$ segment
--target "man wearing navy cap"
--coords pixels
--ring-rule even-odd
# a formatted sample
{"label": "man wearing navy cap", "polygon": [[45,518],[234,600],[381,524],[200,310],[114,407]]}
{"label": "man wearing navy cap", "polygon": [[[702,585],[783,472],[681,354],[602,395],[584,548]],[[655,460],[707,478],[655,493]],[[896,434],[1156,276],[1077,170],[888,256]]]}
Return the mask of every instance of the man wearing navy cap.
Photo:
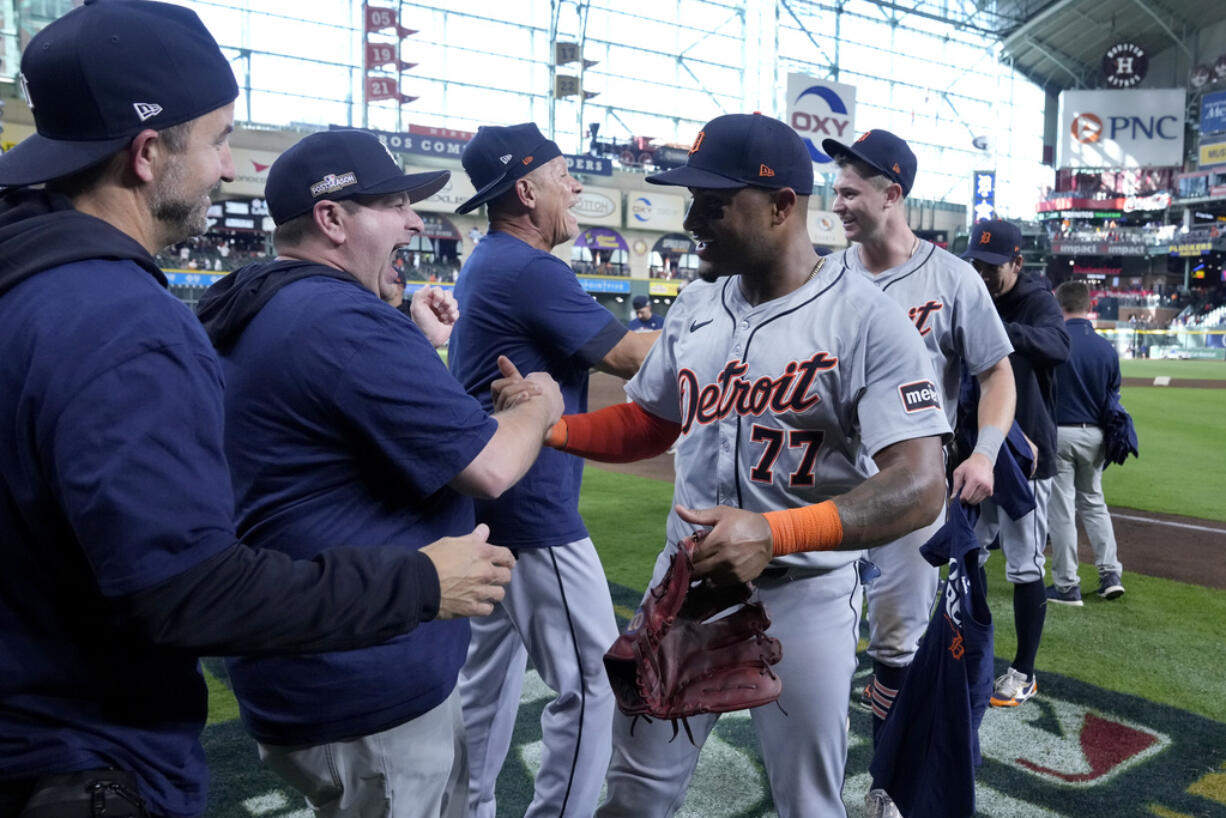
{"label": "man wearing navy cap", "polygon": [[1052,294],[1040,280],[1023,272],[1022,235],[1016,226],[1000,219],[975,223],[964,258],[969,260],[982,277],[993,299],[1014,350],[1010,357],[1017,395],[1015,420],[1037,451],[1034,473],[1029,476],[1036,509],[1016,521],[992,497],[982,502],[975,531],[985,549],[997,536],[1007,563],[1006,577],[1014,586],[1013,602],[1017,647],[1011,666],[996,680],[990,703],[997,707],[1016,707],[1037,693],[1035,665],[1046,612],[1044,573],[1048,502],[1056,469],[1055,370],[1070,354],[1070,341],[1061,310]]}
{"label": "man wearing navy cap", "polygon": [[[661,580],[679,543],[699,528],[710,530],[695,552],[695,570],[715,580],[752,580],[772,622],[768,632],[783,644],[783,659],[773,667],[784,683],[779,701],[750,711],[779,816],[844,815],[842,796],[848,737],[846,724],[860,607],[857,561],[863,547],[890,541],[933,520],[942,506],[944,489],[939,441],[949,430],[920,339],[896,305],[863,278],[836,270],[814,252],[805,221],[814,180],[811,160],[802,139],[784,123],[761,115],[734,114],[715,118],[698,133],[685,166],[647,178],[650,183],[687,187],[694,198],[684,223],[697,242],[701,280],[687,285],[669,310],[662,336],[625,390],[633,401],[588,414],[567,415],[551,433],[550,444],[599,460],[631,460],[661,454],[678,435],[674,505],[666,523],[666,545],[656,561],[652,585]],[[599,816],[670,816],[684,800],[700,751],[719,718],[712,713],[687,719],[696,745],[673,737],[672,725],[619,714],[614,723],[614,752],[607,777],[608,795]]]}
{"label": "man wearing navy cap", "polygon": [[[518,480],[537,457],[544,433],[562,410],[561,394],[547,375],[532,373],[538,394],[492,417],[455,382],[434,350],[437,326],[420,331],[407,316],[381,302],[377,294],[397,248],[422,232],[423,224],[410,205],[435,193],[447,182],[448,171],[406,175],[375,136],[364,131],[334,130],[309,135],[278,157],[269,171],[264,197],[275,224],[276,260],[246,266],[212,286],[199,303],[199,316],[222,359],[226,388],[226,451],[234,481],[239,532],[250,544],[307,559],[335,540],[363,549],[389,542],[413,551],[439,538],[473,530],[472,497],[496,498]],[[229,674],[245,725],[257,740],[264,763],[304,794],[318,815],[451,816],[465,812],[468,775],[456,681],[468,644],[468,622],[427,622],[405,636],[359,651],[229,659]]]}
{"label": "man wearing navy cap", "polygon": [[[872,282],[903,308],[924,341],[941,394],[948,423],[955,424],[962,368],[976,378],[981,390],[975,451],[952,472],[952,497],[973,506],[993,493],[993,471],[997,453],[1012,422],[1015,396],[1008,355],[1013,350],[982,280],[968,263],[915,235],[907,223],[906,201],[914,182],[918,163],[907,142],[889,131],[874,128],[847,145],[827,138],[822,149],[836,161],[834,212],[841,218],[851,246],[828,261]],[[923,558],[918,548],[935,534],[945,519],[943,513],[933,524],[911,533],[900,543],[869,549],[868,558],[881,572],[865,586],[873,676],[865,690],[874,718],[874,743],[900,689],[926,629],[937,593],[938,570]],[[882,787],[872,786],[866,797],[866,818],[890,818],[899,814]]]}
{"label": "man wearing navy cap", "polygon": [[654,315],[649,297],[645,295],[639,295],[634,298],[632,303],[636,316],[629,322],[628,327],[632,332],[645,332],[662,330],[664,321],[663,317]]}
{"label": "man wearing navy cap", "polygon": [[[617,634],[608,585],[598,556],[577,509],[583,460],[547,449],[522,481],[495,501],[477,502],[477,519],[489,525],[493,539],[517,550],[518,564],[506,597],[491,616],[473,621],[473,637],[460,683],[471,765],[470,815],[492,817],[496,811],[495,782],[510,745],[527,657],[556,698],[546,704],[541,720],[544,750],[527,816],[591,815],[609,756],[613,699],[601,658]],[[491,408],[490,384],[506,372],[498,360],[504,354],[518,371],[545,370],[560,384],[567,412],[586,409],[590,368],[626,377],[632,376],[659,333],[629,333],[619,320],[584,291],[570,267],[551,251],[579,235],[572,208],[583,188],[569,173],[559,147],[530,122],[515,126],[482,126],[463,152],[462,163],[478,193],[456,209],[464,214],[486,204],[490,228],[466,261],[455,289],[461,312],[448,349],[451,370],[469,393]]]}
{"label": "man wearing navy cap", "polygon": [[[0,157],[0,389],[0,632],[0,817],[16,816],[28,800],[79,814],[194,816],[205,812],[208,776],[199,736],[206,720],[206,690],[196,656],[338,650],[376,644],[432,618],[483,613],[509,577],[510,552],[488,544],[480,531],[417,551],[395,548],[328,551],[307,562],[236,542],[230,475],[223,454],[222,384],[219,363],[197,319],[168,290],[152,254],[203,230],[212,190],[235,174],[228,145],[237,86],[227,60],[193,11],[165,3],[88,0],[33,37],[20,67],[38,132]],[[473,567],[481,580],[445,593],[439,584]]]}

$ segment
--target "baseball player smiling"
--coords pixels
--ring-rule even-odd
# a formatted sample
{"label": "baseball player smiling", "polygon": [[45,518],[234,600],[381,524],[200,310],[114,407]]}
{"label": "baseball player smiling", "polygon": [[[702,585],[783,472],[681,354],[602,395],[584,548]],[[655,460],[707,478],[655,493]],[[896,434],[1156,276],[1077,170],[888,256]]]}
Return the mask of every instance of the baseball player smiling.
{"label": "baseball player smiling", "polygon": [[[675,507],[667,522],[667,544],[656,564],[653,586],[661,577],[677,544],[699,527],[711,530],[695,551],[695,571],[716,581],[753,580],[773,623],[768,633],[782,642],[780,705],[751,710],[776,808],[781,816],[845,815],[841,797],[847,746],[847,710],[860,611],[857,563],[863,548],[895,540],[935,520],[945,499],[941,439],[949,431],[921,340],[899,307],[862,277],[823,263],[812,248],[804,223],[813,181],[811,161],[800,138],[782,122],[756,114],[720,116],[703,127],[685,166],[648,178],[653,183],[688,187],[694,199],[684,225],[698,240],[701,280],[685,288],[666,317],[663,334],[626,390],[633,401],[588,414],[566,416],[551,433],[550,444],[596,459],[626,461],[659,454],[681,434],[676,457]],[[695,742],[672,741],[668,723],[637,724],[632,735],[630,717],[617,716],[604,816],[665,816],[681,806],[703,742],[719,718],[712,714],[690,719]]]}
{"label": "baseball player smiling", "polygon": [[[915,178],[917,161],[906,142],[888,131],[871,129],[850,145],[826,138],[822,147],[837,163],[834,209],[854,245],[830,259],[831,265],[867,279],[904,308],[924,342],[950,425],[954,422],[962,366],[979,379],[981,394],[978,412],[979,434],[974,451],[952,474],[952,495],[969,504],[978,504],[992,495],[995,457],[1013,420],[1016,393],[1008,355],[1013,349],[983,281],[970,264],[915,236],[907,224],[904,205]],[[870,640],[868,651],[873,660],[874,676],[870,686],[875,740],[914,656],[936,597],[939,571],[923,559],[918,548],[939,529],[944,517],[888,546],[869,549],[868,556],[881,573],[866,586]],[[870,818],[898,816],[883,789],[872,787],[865,800]]]}

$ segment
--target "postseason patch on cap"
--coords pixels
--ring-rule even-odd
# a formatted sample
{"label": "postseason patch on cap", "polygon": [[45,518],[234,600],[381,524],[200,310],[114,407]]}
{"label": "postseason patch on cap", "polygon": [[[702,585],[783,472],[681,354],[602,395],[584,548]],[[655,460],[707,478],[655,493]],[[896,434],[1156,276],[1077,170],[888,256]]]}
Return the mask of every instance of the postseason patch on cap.
{"label": "postseason patch on cap", "polygon": [[900,395],[904,411],[908,413],[912,413],[930,409],[941,409],[940,395],[936,387],[931,381],[924,380],[902,385],[899,388]]}
{"label": "postseason patch on cap", "polygon": [[323,195],[336,192],[346,187],[357,184],[356,174],[351,172],[340,174],[328,174],[321,180],[311,185],[310,190],[312,196],[317,198]]}

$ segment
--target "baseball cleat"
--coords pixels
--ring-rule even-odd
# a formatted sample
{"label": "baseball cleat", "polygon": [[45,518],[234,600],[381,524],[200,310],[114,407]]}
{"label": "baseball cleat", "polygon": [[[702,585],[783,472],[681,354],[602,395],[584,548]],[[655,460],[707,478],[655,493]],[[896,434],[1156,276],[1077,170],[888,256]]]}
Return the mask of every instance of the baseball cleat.
{"label": "baseball cleat", "polygon": [[870,675],[867,683],[855,698],[857,703],[861,709],[871,713],[873,710],[873,691],[874,677]]}
{"label": "baseball cleat", "polygon": [[865,818],[902,818],[901,814],[897,807],[884,789],[873,788],[865,795]]}
{"label": "baseball cleat", "polygon": [[1010,666],[1005,673],[996,679],[990,704],[995,707],[1015,707],[1033,697],[1037,691],[1037,676],[1028,677]]}
{"label": "baseball cleat", "polygon": [[1100,586],[1097,591],[1097,595],[1102,598],[1108,600],[1113,600],[1121,596],[1125,593],[1125,589],[1121,582],[1120,574],[1116,573],[1109,573],[1100,576]]}
{"label": "baseball cleat", "polygon": [[1059,589],[1054,585],[1046,587],[1046,598],[1048,602],[1071,606],[1079,607],[1083,606],[1083,602],[1080,588],[1076,586],[1066,589]]}

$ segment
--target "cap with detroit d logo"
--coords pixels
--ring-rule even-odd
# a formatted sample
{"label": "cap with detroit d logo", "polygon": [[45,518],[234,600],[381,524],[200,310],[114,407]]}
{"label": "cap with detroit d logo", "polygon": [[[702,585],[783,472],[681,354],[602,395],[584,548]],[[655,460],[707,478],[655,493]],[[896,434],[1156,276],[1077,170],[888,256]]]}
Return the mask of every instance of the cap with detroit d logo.
{"label": "cap with detroit d logo", "polygon": [[904,197],[910,194],[917,170],[917,160],[906,141],[888,131],[876,129],[864,132],[855,142],[846,145],[833,139],[823,139],[822,150],[834,160],[843,155],[862,161],[901,186]]}
{"label": "cap with detroit d logo", "polygon": [[475,195],[458,207],[456,213],[465,214],[498,197],[511,188],[518,179],[547,162],[562,155],[559,147],[552,141],[545,138],[535,123],[524,123],[510,126],[481,126],[462,153],[461,163],[477,191]]}
{"label": "cap with detroit d logo", "polygon": [[1020,229],[1011,223],[1003,220],[991,220],[977,223],[972,228],[967,249],[962,258],[968,260],[980,260],[993,265],[1000,265],[1012,261],[1021,253],[1022,239]]}
{"label": "cap with detroit d logo", "polygon": [[406,192],[412,202],[421,201],[443,188],[451,176],[447,170],[405,174],[386,146],[373,133],[354,129],[338,129],[310,134],[282,153],[269,169],[265,190],[266,204],[275,224],[280,225],[312,210],[317,201],[339,201],[360,196],[374,196]]}
{"label": "cap with detroit d logo", "polygon": [[700,131],[690,151],[686,165],[647,177],[649,183],[704,189],[731,189],[752,186],[774,189],[791,188],[800,196],[811,196],[813,187],[813,165],[807,149],[801,137],[791,128],[781,121],[757,113],[724,115],[710,121]]}
{"label": "cap with detroit d logo", "polygon": [[25,186],[63,177],[102,162],[126,146],[144,129],[162,130],[194,119],[233,102],[239,91],[230,65],[196,14],[187,8],[150,0],[87,0],[48,25],[32,38],[22,56],[20,82],[34,117],[37,132],[0,157],[0,186]]}

